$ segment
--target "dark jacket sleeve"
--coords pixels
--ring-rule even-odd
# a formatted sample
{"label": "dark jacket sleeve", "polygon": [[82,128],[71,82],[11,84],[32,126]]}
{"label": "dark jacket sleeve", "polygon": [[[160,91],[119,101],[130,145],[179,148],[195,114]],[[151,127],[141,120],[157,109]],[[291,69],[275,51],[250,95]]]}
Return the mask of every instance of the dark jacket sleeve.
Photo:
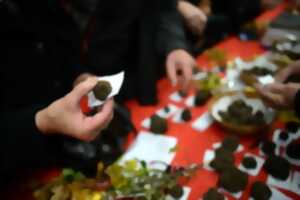
{"label": "dark jacket sleeve", "polygon": [[162,1],[159,1],[158,18],[157,45],[158,51],[161,55],[165,56],[173,50],[178,49],[184,49],[188,50],[183,24],[183,20],[179,13],[177,9],[177,0],[166,0]]}

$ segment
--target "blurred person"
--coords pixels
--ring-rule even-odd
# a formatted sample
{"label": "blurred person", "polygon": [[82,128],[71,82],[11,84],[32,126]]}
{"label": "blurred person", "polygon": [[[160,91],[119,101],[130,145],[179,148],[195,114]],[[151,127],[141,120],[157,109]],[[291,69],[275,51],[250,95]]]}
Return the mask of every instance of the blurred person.
{"label": "blurred person", "polygon": [[284,69],[277,74],[275,78],[275,83],[264,86],[260,85],[255,86],[258,92],[266,103],[275,108],[280,109],[291,109],[295,110],[298,116],[300,116],[300,83],[290,82],[288,82],[289,77],[293,76],[298,75],[300,76],[300,61],[297,61]]}
{"label": "blurred person", "polygon": [[[187,52],[184,35],[176,8],[176,1],[170,0],[161,2],[143,1],[124,1],[117,3],[109,1],[87,0],[46,1],[30,0],[5,0],[0,2],[1,46],[2,51],[0,72],[1,110],[2,137],[0,148],[0,173],[9,176],[18,169],[33,168],[55,163],[59,160],[67,161],[70,157],[66,156],[65,147],[65,141],[83,141],[82,146],[74,145],[70,147],[72,151],[83,151],[82,148],[93,148],[89,142],[97,138],[106,127],[112,119],[114,103],[110,100],[93,116],[87,116],[81,112],[79,101],[84,96],[93,88],[96,83],[93,73],[101,76],[123,70],[127,72],[125,86],[128,90],[133,85],[143,103],[155,103],[156,97],[155,82],[157,78],[154,68],[158,62],[156,58],[160,56],[172,85],[181,84],[184,91],[188,88],[195,62],[191,55]],[[94,149],[90,155],[93,159],[99,149]],[[87,160],[82,160],[81,165],[85,165]]]}
{"label": "blurred person", "polygon": [[228,36],[230,34],[239,32],[241,26],[253,19],[264,10],[272,8],[280,2],[279,0],[257,0],[253,1],[247,0],[225,0],[221,1],[217,0],[180,0],[178,4],[178,8],[185,22],[187,29],[186,30],[191,47],[194,54],[198,54],[207,48],[211,47],[212,45]]}

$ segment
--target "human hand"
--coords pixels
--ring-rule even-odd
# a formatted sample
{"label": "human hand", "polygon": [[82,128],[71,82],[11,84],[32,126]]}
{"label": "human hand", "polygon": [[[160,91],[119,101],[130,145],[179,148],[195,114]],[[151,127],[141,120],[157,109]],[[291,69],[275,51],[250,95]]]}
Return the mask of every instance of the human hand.
{"label": "human hand", "polygon": [[111,99],[104,103],[101,109],[98,113],[93,116],[86,116],[81,110],[80,105],[80,101],[88,92],[92,90],[97,83],[97,78],[90,78],[76,86],[73,90],[64,97],[54,102],[46,108],[38,112],[35,117],[36,124],[38,128],[42,133],[49,134],[59,133],[79,139],[85,141],[91,141],[97,137],[101,130],[105,129],[113,117],[113,111],[114,103],[112,99]]}
{"label": "human hand", "polygon": [[203,32],[205,28],[207,20],[207,17],[205,13],[199,8],[188,2],[184,1],[179,1],[178,6],[178,8],[180,12],[183,16],[186,22],[186,24],[190,31],[196,35],[202,35]]}
{"label": "human hand", "polygon": [[300,61],[297,61],[286,67],[278,73],[275,77],[276,82],[284,83],[291,75],[295,75],[300,74]]}
{"label": "human hand", "polygon": [[187,91],[190,85],[192,78],[192,71],[194,66],[195,68],[196,64],[195,59],[187,52],[186,51],[181,49],[176,49],[178,50],[173,50],[167,57],[166,63],[166,67],[167,75],[171,82],[173,86],[177,85],[179,83],[181,86],[182,91]]}
{"label": "human hand", "polygon": [[288,108],[289,109],[294,107],[295,96],[300,89],[300,84],[290,83],[285,84],[281,83],[272,83],[274,84],[264,85],[266,86],[256,84],[255,87],[257,91],[265,102],[272,107],[280,109],[284,109]]}

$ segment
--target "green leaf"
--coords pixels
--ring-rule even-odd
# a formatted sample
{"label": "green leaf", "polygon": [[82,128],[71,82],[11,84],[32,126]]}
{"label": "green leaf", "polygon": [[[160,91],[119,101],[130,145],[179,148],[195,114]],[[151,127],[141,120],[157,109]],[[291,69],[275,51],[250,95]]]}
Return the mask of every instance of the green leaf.
{"label": "green leaf", "polygon": [[179,146],[177,145],[175,145],[175,146],[169,149],[169,153],[174,153],[178,151],[179,150]]}

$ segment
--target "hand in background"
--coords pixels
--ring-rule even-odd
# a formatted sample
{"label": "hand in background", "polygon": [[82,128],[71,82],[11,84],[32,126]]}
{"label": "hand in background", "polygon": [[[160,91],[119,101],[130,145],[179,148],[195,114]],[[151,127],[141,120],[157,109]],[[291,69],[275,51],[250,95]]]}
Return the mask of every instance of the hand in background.
{"label": "hand in background", "polygon": [[207,17],[205,13],[199,8],[188,2],[184,1],[179,1],[178,4],[178,9],[181,14],[185,20],[185,22],[190,31],[196,35],[202,35],[203,32],[205,28],[207,20]]}
{"label": "hand in background", "polygon": [[54,102],[46,108],[42,110],[37,113],[35,118],[37,127],[42,133],[49,134],[53,134],[58,133],[73,137],[85,141],[91,141],[96,138],[101,131],[109,124],[113,117],[113,109],[114,103],[112,99],[109,100],[104,104],[99,112],[93,116],[87,116],[82,113],[80,106],[80,99],[93,89],[97,82],[97,78],[88,78],[88,79],[80,83],[69,93],[64,97]]}
{"label": "hand in background", "polygon": [[272,107],[280,109],[290,109],[294,107],[295,99],[295,97],[297,93],[300,89],[300,84],[290,83],[285,84],[281,83],[275,83],[264,86],[260,85],[255,85],[255,87],[262,98],[266,103]]}
{"label": "hand in background", "polygon": [[173,51],[168,55],[166,63],[166,67],[167,75],[171,82],[173,86],[180,84],[183,91],[187,91],[189,88],[190,84],[192,80],[192,70],[195,65],[196,67],[196,63],[195,60],[189,53],[184,50],[180,49],[178,49]]}

